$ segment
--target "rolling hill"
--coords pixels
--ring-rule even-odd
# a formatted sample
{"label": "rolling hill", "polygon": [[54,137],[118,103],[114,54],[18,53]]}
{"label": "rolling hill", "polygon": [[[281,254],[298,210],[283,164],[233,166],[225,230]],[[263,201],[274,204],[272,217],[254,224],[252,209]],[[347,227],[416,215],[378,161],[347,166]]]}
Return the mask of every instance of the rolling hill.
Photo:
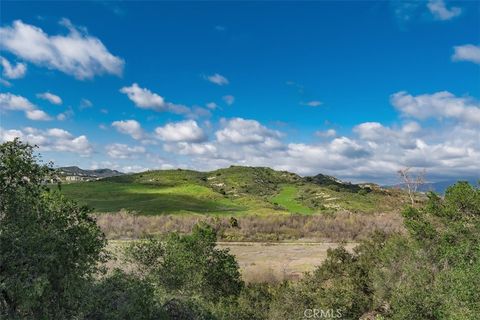
{"label": "rolling hill", "polygon": [[66,196],[93,207],[96,212],[114,212],[124,209],[146,215],[167,214],[276,214],[299,213],[304,214],[327,213],[343,210],[354,212],[386,212],[397,211],[405,202],[405,193],[399,190],[387,190],[342,182],[332,177],[321,175],[313,177],[302,177],[293,173],[262,167],[253,167],[231,166],[231,167],[208,172],[201,172],[181,169],[173,170],[145,171],[141,173],[108,177],[100,180],[63,185],[61,190]]}
{"label": "rolling hill", "polygon": [[106,169],[108,168],[100,169],[88,170],[82,169],[76,166],[70,166],[66,167],[60,167],[55,170],[62,176],[78,176],[82,177],[103,178],[123,175],[125,174],[116,170]]}

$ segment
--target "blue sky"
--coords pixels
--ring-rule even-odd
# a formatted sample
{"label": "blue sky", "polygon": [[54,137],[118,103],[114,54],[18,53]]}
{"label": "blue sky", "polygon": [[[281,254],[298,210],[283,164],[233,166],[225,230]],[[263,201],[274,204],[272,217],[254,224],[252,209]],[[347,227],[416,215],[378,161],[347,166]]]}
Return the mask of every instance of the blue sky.
{"label": "blue sky", "polygon": [[434,0],[422,2],[383,1],[319,2],[85,2],[2,2],[0,33],[2,76],[0,103],[0,139],[9,140],[16,136],[39,145],[43,156],[59,165],[77,165],[84,168],[108,167],[128,171],[182,167],[207,170],[233,164],[270,166],[303,174],[327,173],[352,181],[390,182],[395,180],[395,171],[402,167],[425,168],[431,180],[454,178],[478,178],[480,158],[480,25],[479,2]]}

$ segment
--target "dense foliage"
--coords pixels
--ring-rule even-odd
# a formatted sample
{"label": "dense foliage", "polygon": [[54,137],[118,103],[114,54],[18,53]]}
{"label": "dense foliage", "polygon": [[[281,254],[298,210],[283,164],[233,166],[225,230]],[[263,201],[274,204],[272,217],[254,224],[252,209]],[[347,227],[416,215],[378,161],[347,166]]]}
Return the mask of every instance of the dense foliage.
{"label": "dense foliage", "polygon": [[97,272],[99,263],[103,261],[103,251],[106,241],[101,231],[89,214],[89,210],[65,198],[59,192],[48,189],[46,182],[52,178],[50,166],[39,164],[31,146],[22,143],[18,140],[0,145],[0,298],[1,314],[10,318],[57,319],[74,317],[84,306],[85,300],[83,294]]}
{"label": "dense foliage", "polygon": [[217,233],[207,224],[197,224],[191,234],[172,233],[164,239],[151,237],[131,244],[126,253],[132,265],[124,271],[114,270],[104,276],[98,270],[105,260],[104,254],[105,238],[86,208],[66,199],[46,184],[52,173],[49,166],[39,164],[31,147],[16,140],[0,145],[0,316],[9,319],[246,319],[311,319],[326,318],[349,319],[478,319],[480,309],[480,189],[462,181],[449,188],[444,197],[429,193],[427,202],[419,208],[408,207],[403,212],[406,232],[386,234],[378,231],[350,252],[342,247],[329,251],[326,261],[313,272],[305,275],[301,280],[278,283],[243,284],[235,257],[227,251],[216,248]]}
{"label": "dense foliage", "polygon": [[215,301],[220,297],[225,298],[238,295],[243,287],[238,264],[233,255],[229,254],[227,250],[216,249],[216,233],[211,226],[204,224],[197,224],[190,235],[180,235],[172,232],[164,241],[152,238],[145,241],[135,242],[127,251],[139,270],[153,282],[176,296],[184,296],[188,297],[197,296],[208,301]]}

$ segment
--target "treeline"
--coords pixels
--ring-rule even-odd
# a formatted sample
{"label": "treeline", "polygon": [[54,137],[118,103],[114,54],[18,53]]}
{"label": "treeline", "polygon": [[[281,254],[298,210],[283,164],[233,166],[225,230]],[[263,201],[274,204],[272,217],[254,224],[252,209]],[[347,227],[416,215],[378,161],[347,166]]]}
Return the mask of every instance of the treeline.
{"label": "treeline", "polygon": [[310,319],[330,318],[345,319],[478,319],[480,308],[480,189],[461,182],[449,188],[443,199],[432,193],[422,208],[406,208],[403,213],[406,233],[374,233],[351,253],[342,248],[329,251],[327,260],[313,272],[296,281],[273,284],[246,284],[242,281],[237,262],[230,252],[216,248],[217,235],[212,227],[204,223],[196,225],[190,234],[183,235],[172,233],[162,240],[151,238],[135,242],[127,248],[126,255],[135,268],[130,272],[115,270],[106,273],[105,262],[110,258],[105,249],[106,239],[87,208],[66,199],[54,188],[49,188],[46,182],[52,170],[35,156],[32,147],[17,140],[0,145],[0,316],[6,319]]}

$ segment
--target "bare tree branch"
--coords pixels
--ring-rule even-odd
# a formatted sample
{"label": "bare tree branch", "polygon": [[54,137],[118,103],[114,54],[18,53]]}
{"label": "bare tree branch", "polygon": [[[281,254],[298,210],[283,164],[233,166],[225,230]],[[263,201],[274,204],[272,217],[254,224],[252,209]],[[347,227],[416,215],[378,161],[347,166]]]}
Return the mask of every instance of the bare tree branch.
{"label": "bare tree branch", "polygon": [[420,186],[426,183],[425,182],[426,170],[424,169],[417,173],[412,173],[410,166],[405,168],[397,171],[399,175],[403,185],[406,187],[412,206],[415,204],[415,194]]}

